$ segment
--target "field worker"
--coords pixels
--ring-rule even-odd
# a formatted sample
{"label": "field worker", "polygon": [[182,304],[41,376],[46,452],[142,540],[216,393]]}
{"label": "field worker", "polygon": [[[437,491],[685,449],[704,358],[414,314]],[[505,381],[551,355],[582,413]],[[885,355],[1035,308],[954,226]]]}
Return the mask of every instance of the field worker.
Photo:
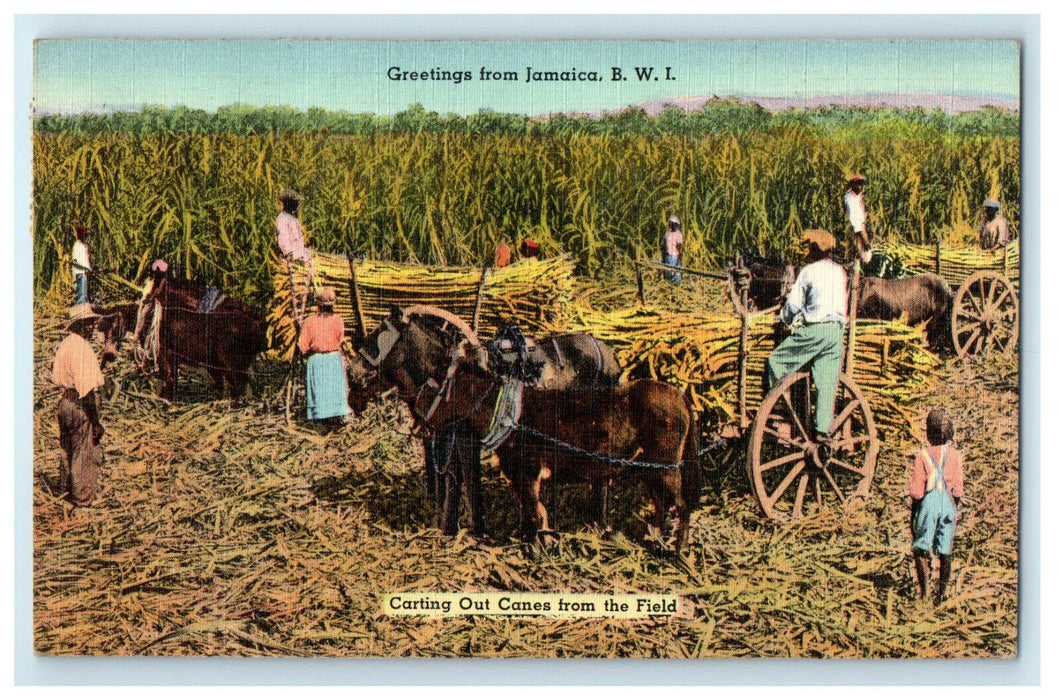
{"label": "field worker", "polygon": [[89,304],[78,304],[69,309],[68,335],[59,345],[53,363],[52,380],[62,391],[57,412],[62,453],[60,467],[60,488],[65,489],[71,501],[77,505],[87,505],[94,499],[97,487],[97,479],[103,463],[103,453],[99,443],[104,433],[100,418],[99,390],[105,381],[98,360],[90,342],[98,316]]}
{"label": "field worker", "polygon": [[768,383],[772,387],[783,377],[809,365],[817,396],[815,414],[816,441],[820,449],[818,455],[821,461],[829,454],[829,429],[833,419],[834,401],[841,364],[847,301],[847,280],[845,270],[830,258],[836,243],[833,236],[826,231],[809,230],[803,236],[807,249],[807,264],[799,273],[780,311],[780,320],[794,331],[774,349],[767,361]]}
{"label": "field worker", "polygon": [[996,200],[985,200],[979,228],[979,242],[981,249],[993,251],[1005,246],[1010,240],[1009,226],[1007,221],[1000,211],[1000,203]]}
{"label": "field worker", "polygon": [[954,434],[952,422],[942,409],[933,409],[926,418],[926,439],[930,446],[921,450],[914,460],[909,482],[909,493],[912,500],[911,511],[912,553],[914,558],[920,598],[926,599],[930,575],[932,554],[937,554],[940,562],[939,582],[935,601],[938,606],[943,601],[950,576],[952,547],[963,490],[963,455],[951,445]]}
{"label": "field worker", "polygon": [[278,198],[282,209],[276,218],[277,243],[280,251],[285,257],[310,263],[310,250],[306,247],[302,228],[298,218],[298,209],[303,197],[297,192],[290,188],[284,188]]}
{"label": "field worker", "polygon": [[511,250],[506,239],[502,239],[495,248],[495,269],[500,269],[508,266],[511,262]]}
{"label": "field worker", "polygon": [[72,248],[71,265],[75,288],[75,304],[88,304],[88,276],[92,270],[89,249],[89,233],[86,227],[78,226],[75,229],[75,241]]}
{"label": "field worker", "polygon": [[[681,256],[684,244],[684,239],[680,227],[680,219],[675,215],[671,215],[668,222],[668,228],[664,236],[662,247],[663,257],[663,264],[676,267],[681,267]],[[665,277],[674,284],[679,284],[682,278],[680,273],[676,271],[665,271]]]}
{"label": "field worker", "polygon": [[865,178],[861,175],[857,175],[848,180],[844,198],[844,205],[860,259],[864,264],[870,262],[872,250],[866,224],[866,210],[864,200]]}
{"label": "field worker", "polygon": [[521,258],[530,258],[539,259],[541,255],[541,250],[539,244],[532,239],[528,238],[521,244],[520,251]]}
{"label": "field worker", "polygon": [[344,337],[344,323],[342,317],[334,312],[336,293],[331,287],[323,287],[316,296],[317,312],[307,318],[301,329],[298,345],[300,352],[308,356],[306,367],[306,382],[307,416],[309,420],[341,419],[345,421],[349,413],[346,373],[341,348]]}

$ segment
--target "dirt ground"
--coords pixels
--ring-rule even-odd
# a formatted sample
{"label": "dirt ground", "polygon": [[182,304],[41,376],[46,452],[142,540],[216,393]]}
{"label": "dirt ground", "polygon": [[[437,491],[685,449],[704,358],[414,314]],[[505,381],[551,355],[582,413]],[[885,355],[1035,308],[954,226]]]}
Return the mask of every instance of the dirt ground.
{"label": "dirt ground", "polygon": [[[208,399],[202,377],[182,382],[182,402],[171,406],[157,399],[153,382],[136,374],[127,358],[108,368],[104,402],[106,464],[95,504],[74,509],[53,488],[58,474],[57,393],[50,383],[51,357],[62,334],[58,321],[39,319],[35,352],[34,444],[34,645],[40,654],[596,657],[994,657],[1015,655],[1017,646],[1018,460],[1018,362],[1016,354],[947,365],[938,402],[955,420],[957,446],[965,452],[967,497],[956,545],[954,580],[949,599],[938,609],[914,600],[906,492],[907,463],[918,445],[886,434],[870,502],[849,512],[825,512],[791,525],[768,522],[758,513],[745,480],[743,445],[736,442],[705,465],[707,484],[692,526],[692,547],[682,559],[657,554],[642,542],[647,501],[632,484],[620,484],[612,501],[616,533],[609,537],[584,525],[588,494],[577,486],[557,489],[545,499],[560,540],[532,550],[513,540],[515,506],[500,475],[491,471],[485,478],[490,538],[444,537],[434,526],[421,475],[421,453],[404,408],[392,400],[381,401],[349,425],[327,433],[299,422],[285,426],[280,396],[288,366],[260,362],[251,400],[237,408]],[[460,618],[443,620],[387,617],[381,613],[381,595],[401,591],[516,591],[676,593],[690,602],[689,617],[646,621]]]}

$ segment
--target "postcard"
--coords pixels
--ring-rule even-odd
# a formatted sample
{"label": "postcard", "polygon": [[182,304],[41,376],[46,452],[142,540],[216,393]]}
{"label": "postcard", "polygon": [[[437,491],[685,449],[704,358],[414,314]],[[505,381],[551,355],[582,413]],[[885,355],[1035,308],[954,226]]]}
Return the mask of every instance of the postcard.
{"label": "postcard", "polygon": [[545,658],[1015,658],[1018,645],[1019,363],[1022,281],[1022,218],[1021,43],[1006,39],[452,41],[43,39],[33,46],[33,648],[38,655]]}

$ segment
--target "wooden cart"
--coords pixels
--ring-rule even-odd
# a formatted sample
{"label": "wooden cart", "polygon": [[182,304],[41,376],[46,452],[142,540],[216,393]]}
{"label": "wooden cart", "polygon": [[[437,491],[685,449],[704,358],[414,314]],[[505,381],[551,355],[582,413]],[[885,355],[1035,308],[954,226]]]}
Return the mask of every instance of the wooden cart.
{"label": "wooden cart", "polygon": [[640,295],[644,303],[643,269],[677,270],[682,273],[719,279],[729,285],[735,313],[741,318],[741,327],[738,350],[737,403],[734,422],[719,428],[720,436],[726,438],[747,438],[746,463],[751,490],[763,513],[771,519],[796,520],[818,510],[845,507],[869,495],[880,444],[870,405],[853,379],[854,319],[858,274],[850,274],[849,319],[843,367],[838,381],[833,422],[830,429],[832,453],[822,459],[814,438],[814,388],[809,372],[798,372],[784,377],[766,394],[759,406],[751,406],[748,397],[749,381],[763,381],[764,377],[750,377],[748,345],[750,319],[755,315],[775,312],[778,307],[751,311],[748,296],[749,272],[740,268],[721,273],[674,267],[642,260],[638,272]]}
{"label": "wooden cart", "polygon": [[1019,334],[1019,318],[1020,248],[1016,239],[1000,250],[989,252],[974,248],[954,249],[942,248],[939,242],[932,246],[903,245],[894,247],[894,252],[913,271],[938,273],[955,292],[951,318],[951,335],[954,348],[959,357],[997,351],[1009,351],[1016,347]]}

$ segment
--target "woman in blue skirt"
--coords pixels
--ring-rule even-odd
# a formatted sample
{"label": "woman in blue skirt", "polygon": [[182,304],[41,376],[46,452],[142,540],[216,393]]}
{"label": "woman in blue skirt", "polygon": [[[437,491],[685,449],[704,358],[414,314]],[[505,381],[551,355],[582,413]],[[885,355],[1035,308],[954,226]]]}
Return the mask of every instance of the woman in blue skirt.
{"label": "woman in blue skirt", "polygon": [[349,412],[345,366],[341,350],[344,333],[343,318],[334,312],[335,292],[332,288],[325,287],[317,295],[317,312],[306,320],[301,330],[298,349],[307,356],[306,375],[307,419],[312,420],[339,419],[345,420]]}

